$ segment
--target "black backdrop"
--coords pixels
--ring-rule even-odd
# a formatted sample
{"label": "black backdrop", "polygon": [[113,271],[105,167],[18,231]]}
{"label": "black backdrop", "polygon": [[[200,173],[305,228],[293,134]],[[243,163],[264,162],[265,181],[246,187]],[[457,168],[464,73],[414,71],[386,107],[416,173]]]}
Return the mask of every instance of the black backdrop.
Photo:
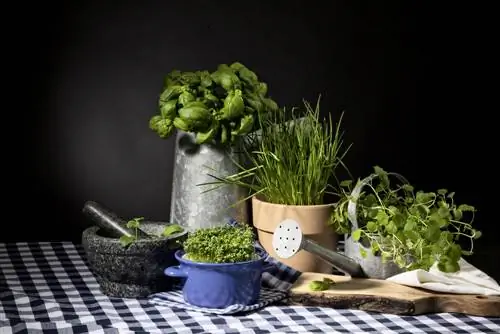
{"label": "black backdrop", "polygon": [[79,241],[81,232],[88,224],[79,212],[85,200],[92,199],[107,205],[124,217],[143,216],[167,221],[169,215],[173,149],[173,139],[161,140],[148,129],[148,120],[155,110],[164,75],[171,70],[213,69],[219,63],[240,61],[256,71],[269,85],[272,96],[282,105],[298,105],[303,98],[313,102],[322,93],[322,111],[337,116],[345,109],[346,138],[354,144],[346,162],[355,176],[363,176],[376,164],[407,176],[417,187],[431,190],[443,187],[456,191],[458,200],[479,207],[477,225],[485,232],[471,261],[498,277],[498,225],[491,193],[495,190],[496,148],[493,133],[494,94],[496,63],[492,54],[494,40],[487,8],[434,3],[393,1],[375,2],[336,1],[120,1],[87,1],[80,4],[34,4],[6,11],[13,21],[4,30],[4,73],[10,73],[5,82],[3,115],[4,160],[4,223],[0,241],[59,240]]}

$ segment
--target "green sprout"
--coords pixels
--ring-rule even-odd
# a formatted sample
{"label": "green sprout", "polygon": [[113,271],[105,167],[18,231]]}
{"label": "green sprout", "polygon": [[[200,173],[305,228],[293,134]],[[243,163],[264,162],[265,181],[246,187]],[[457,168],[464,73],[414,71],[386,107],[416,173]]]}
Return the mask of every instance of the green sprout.
{"label": "green sprout", "polygon": [[[127,228],[134,230],[134,235],[129,236],[125,235],[121,236],[119,240],[123,247],[127,247],[134,242],[138,240],[138,234],[140,227],[141,222],[144,220],[144,217],[137,217],[128,221],[126,225]],[[156,237],[168,237],[177,233],[183,232],[184,230],[180,225],[176,224],[166,225],[161,234]]]}
{"label": "green sprout", "polygon": [[309,288],[313,291],[321,291],[328,290],[331,286],[335,284],[335,282],[334,281],[330,279],[325,277],[322,281],[316,280],[311,281],[309,284]]}
{"label": "green sprout", "polygon": [[131,219],[127,222],[126,227],[134,230],[135,234],[130,236],[124,235],[120,237],[120,242],[124,248],[125,247],[126,247],[138,239],[138,230],[140,226],[141,221],[145,218],[143,217],[139,217]]}

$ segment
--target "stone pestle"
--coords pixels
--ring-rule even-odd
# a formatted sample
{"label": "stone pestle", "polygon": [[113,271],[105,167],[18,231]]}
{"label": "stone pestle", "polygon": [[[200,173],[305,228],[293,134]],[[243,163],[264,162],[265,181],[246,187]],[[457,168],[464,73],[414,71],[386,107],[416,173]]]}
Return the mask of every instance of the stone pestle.
{"label": "stone pestle", "polygon": [[122,236],[137,236],[138,239],[149,239],[151,236],[138,228],[136,233],[135,229],[130,229],[126,227],[126,222],[113,212],[100,204],[93,201],[87,201],[84,205],[82,212],[89,218],[100,228],[106,231],[107,235],[114,238],[119,238]]}

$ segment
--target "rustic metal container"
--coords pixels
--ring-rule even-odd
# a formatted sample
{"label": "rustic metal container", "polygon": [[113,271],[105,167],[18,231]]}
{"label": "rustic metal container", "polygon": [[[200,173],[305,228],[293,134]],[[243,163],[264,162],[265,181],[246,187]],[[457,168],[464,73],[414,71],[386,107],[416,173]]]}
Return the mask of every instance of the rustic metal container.
{"label": "rustic metal container", "polygon": [[170,221],[178,224],[189,229],[205,228],[224,225],[232,218],[240,222],[247,222],[248,215],[246,202],[236,205],[241,199],[245,198],[246,190],[240,187],[229,185],[222,186],[214,190],[205,191],[214,187],[209,185],[200,186],[200,184],[216,181],[210,174],[220,177],[229,176],[239,171],[234,161],[239,161],[239,156],[235,148],[225,148],[210,144],[196,145],[194,134],[177,130],[176,137],[170,217]]}

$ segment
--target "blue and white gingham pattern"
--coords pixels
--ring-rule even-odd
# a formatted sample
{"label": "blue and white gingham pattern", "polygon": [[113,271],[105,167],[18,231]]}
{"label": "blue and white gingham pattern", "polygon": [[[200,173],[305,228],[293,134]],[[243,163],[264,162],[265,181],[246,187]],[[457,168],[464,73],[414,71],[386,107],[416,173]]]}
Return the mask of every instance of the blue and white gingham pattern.
{"label": "blue and white gingham pattern", "polygon": [[387,314],[369,313],[363,311],[313,307],[273,305],[245,315],[217,315],[153,305],[146,299],[109,298],[101,293],[97,282],[86,264],[82,247],[68,242],[34,243],[0,243],[0,334],[21,333],[37,334],[42,333],[57,334],[86,333],[94,334],[151,333],[209,333],[213,334],[230,333],[274,333],[278,334],[291,333],[440,333],[500,333],[500,319],[450,314],[439,314],[415,316],[400,316]]}
{"label": "blue and white gingham pattern", "polygon": [[224,308],[206,308],[195,306],[185,302],[182,291],[178,290],[155,294],[150,297],[150,303],[160,306],[165,306],[169,307],[214,314],[236,314],[252,312],[280,301],[286,298],[286,292],[263,288],[260,293],[260,297],[257,303],[249,305],[234,304]]}

